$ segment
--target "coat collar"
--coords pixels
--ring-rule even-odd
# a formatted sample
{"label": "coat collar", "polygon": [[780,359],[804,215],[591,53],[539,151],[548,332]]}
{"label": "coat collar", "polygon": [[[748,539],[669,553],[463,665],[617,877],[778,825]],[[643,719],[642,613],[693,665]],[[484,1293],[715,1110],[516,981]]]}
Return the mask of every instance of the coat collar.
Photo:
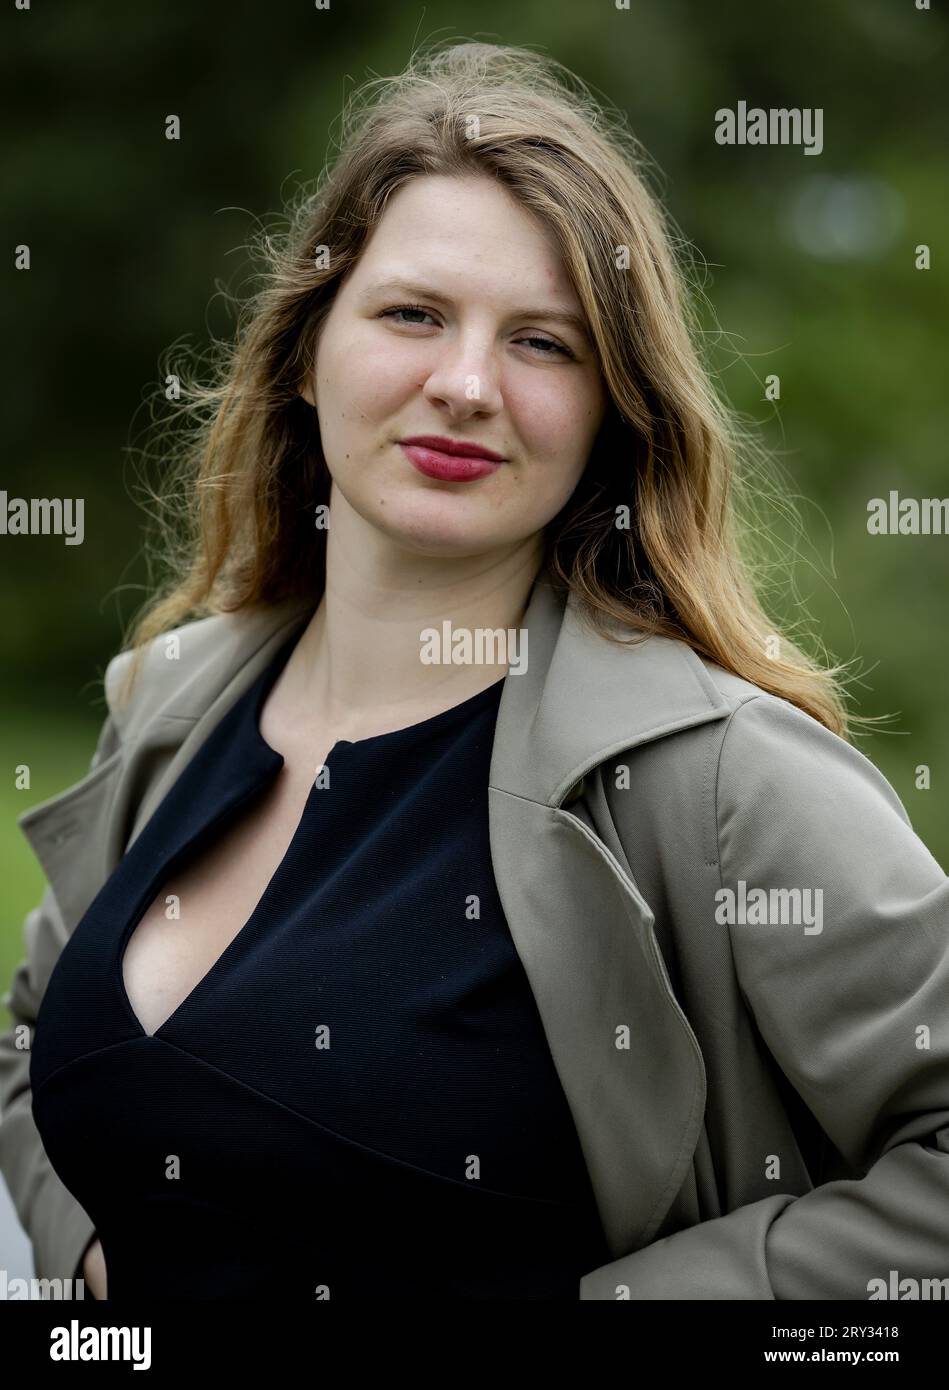
{"label": "coat collar", "polygon": [[[506,678],[499,708],[490,773],[491,786],[551,806],[562,804],[586,773],[613,754],[678,730],[725,716],[732,708],[701,660],[685,643],[640,633],[636,645],[609,643],[593,628],[572,592],[565,600],[542,575],[533,586],[522,622],[528,633],[526,670]],[[240,614],[207,618],[181,628],[184,661],[168,662],[155,649],[128,716],[119,716],[125,740],[140,736],[154,716],[166,721],[193,721],[198,739],[185,739],[187,757],[224,710],[256,678],[292,631],[303,627],[313,613],[313,601],[295,598]],[[206,630],[213,624],[222,625],[205,660],[188,661],[190,651],[197,655]],[[124,673],[124,653],[115,664],[114,680]],[[162,777],[159,797],[171,783]],[[148,810],[158,803],[148,796]]]}
{"label": "coat collar", "polygon": [[732,708],[687,644],[642,633],[636,645],[621,645],[606,640],[592,628],[572,593],[564,600],[545,579],[536,581],[523,622],[528,631],[528,661],[525,673],[508,677],[502,694],[491,767],[491,784],[497,788],[550,806],[561,805],[585,774],[613,754],[682,728],[722,717]]}

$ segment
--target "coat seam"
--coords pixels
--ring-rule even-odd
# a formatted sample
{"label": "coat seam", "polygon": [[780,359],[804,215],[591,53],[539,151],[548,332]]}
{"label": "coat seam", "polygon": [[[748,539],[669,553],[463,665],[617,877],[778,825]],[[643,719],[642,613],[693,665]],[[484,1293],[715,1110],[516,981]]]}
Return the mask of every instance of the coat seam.
{"label": "coat seam", "polygon": [[548,810],[560,808],[524,795],[519,793],[512,792],[506,789],[489,782],[488,787],[489,791],[494,791],[500,794],[519,801],[523,801],[533,806]]}
{"label": "coat seam", "polygon": [[[714,806],[715,814],[716,846],[718,876],[720,889],[724,890],[724,884],[720,832],[719,806],[722,775],[722,766],[725,744],[735,716],[741,708],[752,701],[761,698],[761,692],[757,692],[744,698],[732,712],[725,724],[716,769]],[[732,973],[739,995],[754,1027],[760,1036],[753,1010],[742,986],[734,955],[734,946],[731,929],[727,933]],[[773,1300],[777,1298],[771,1276],[767,1254],[768,1230],[762,1239],[763,1275]],[[822,1146],[821,1159],[822,1164],[824,1151]],[[764,1038],[761,1043],[767,1048]]]}
{"label": "coat seam", "polygon": [[725,887],[722,875],[721,831],[719,811],[722,767],[725,745],[734,719],[739,710],[752,701],[761,698],[760,692],[745,697],[730,714],[724,725],[715,771],[713,804],[715,831],[715,847],[716,859],[707,865],[710,867],[717,866],[720,889]]}
{"label": "coat seam", "polygon": [[[724,891],[723,858],[721,850],[720,801],[722,777],[722,766],[726,741],[735,716],[742,707],[754,700],[760,698],[760,693],[748,696],[734,709],[725,724],[716,767],[714,805],[717,874],[720,890]],[[727,933],[732,973],[739,995],[756,1029],[757,1025],[754,1018],[754,1012],[742,986],[734,955],[734,946],[731,929]]]}

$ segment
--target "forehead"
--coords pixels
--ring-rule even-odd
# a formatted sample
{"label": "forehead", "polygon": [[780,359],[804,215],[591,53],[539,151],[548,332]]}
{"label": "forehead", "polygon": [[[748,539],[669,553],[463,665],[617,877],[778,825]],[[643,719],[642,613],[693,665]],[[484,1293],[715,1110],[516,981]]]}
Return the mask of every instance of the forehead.
{"label": "forehead", "polygon": [[431,175],[414,178],[394,192],[352,271],[353,289],[364,290],[380,279],[429,277],[435,288],[450,293],[522,298],[526,295],[553,297],[573,308],[579,307],[570,278],[552,233],[505,188],[489,177],[455,178]]}

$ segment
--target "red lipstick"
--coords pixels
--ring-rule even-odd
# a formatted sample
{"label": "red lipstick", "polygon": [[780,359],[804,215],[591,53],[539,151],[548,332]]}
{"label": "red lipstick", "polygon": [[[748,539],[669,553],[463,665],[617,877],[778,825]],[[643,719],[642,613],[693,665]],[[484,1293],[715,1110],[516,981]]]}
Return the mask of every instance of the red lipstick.
{"label": "red lipstick", "polygon": [[415,468],[427,476],[446,481],[461,482],[476,480],[494,471],[504,461],[504,457],[480,444],[437,436],[413,436],[398,442]]}

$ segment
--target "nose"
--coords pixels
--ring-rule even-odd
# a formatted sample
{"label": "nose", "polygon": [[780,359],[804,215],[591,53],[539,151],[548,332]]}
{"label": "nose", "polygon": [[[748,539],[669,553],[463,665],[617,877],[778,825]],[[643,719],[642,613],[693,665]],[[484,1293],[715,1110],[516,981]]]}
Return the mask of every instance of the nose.
{"label": "nose", "polygon": [[502,408],[503,400],[501,391],[500,368],[495,352],[483,336],[479,340],[470,335],[451,342],[444,339],[437,345],[432,369],[424,384],[423,393],[427,400],[449,411],[453,418],[464,419],[477,415],[493,415]]}

